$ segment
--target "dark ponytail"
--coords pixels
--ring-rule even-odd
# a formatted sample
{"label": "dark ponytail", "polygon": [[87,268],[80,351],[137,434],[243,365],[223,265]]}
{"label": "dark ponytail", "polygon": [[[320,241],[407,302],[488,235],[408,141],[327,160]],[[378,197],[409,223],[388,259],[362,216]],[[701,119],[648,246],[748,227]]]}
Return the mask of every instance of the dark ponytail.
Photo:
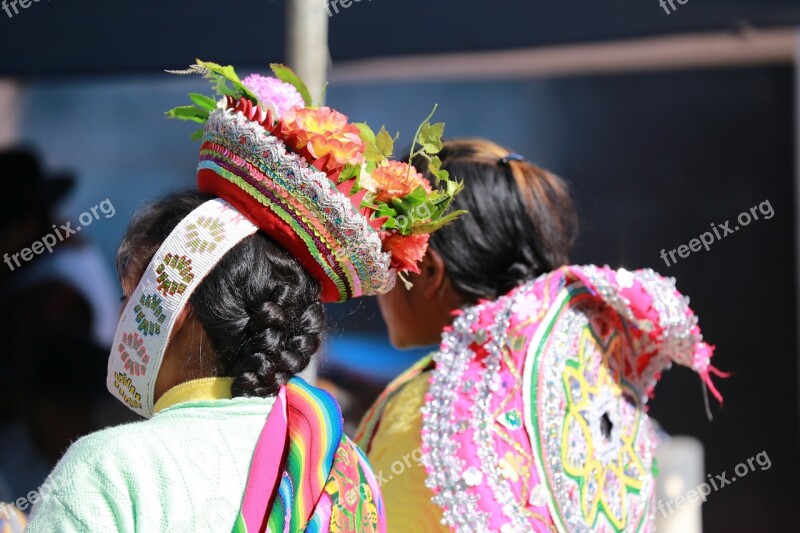
{"label": "dark ponytail", "polygon": [[[304,369],[318,350],[325,327],[325,316],[318,283],[308,275],[290,254],[278,246],[262,231],[242,241],[229,251],[200,284],[190,298],[192,309],[206,331],[217,356],[216,375],[234,377],[233,396],[274,396],[287,380]],[[138,279],[161,244],[178,223],[193,210],[213,197],[197,193],[183,193],[169,196],[155,204],[144,208],[133,219],[118,252],[117,265],[120,276],[135,275]]]}
{"label": "dark ponytail", "polygon": [[[566,264],[577,234],[577,218],[567,186],[559,177],[529,162],[509,157],[510,151],[484,139],[458,139],[446,142],[440,154],[442,165],[454,178],[464,181],[464,190],[454,199],[454,209],[465,209],[470,213],[434,233],[430,239],[430,246],[444,259],[449,280],[456,291],[466,303],[473,304],[480,298],[495,299],[520,284]],[[420,172],[427,173],[427,161],[419,155],[413,162]]]}

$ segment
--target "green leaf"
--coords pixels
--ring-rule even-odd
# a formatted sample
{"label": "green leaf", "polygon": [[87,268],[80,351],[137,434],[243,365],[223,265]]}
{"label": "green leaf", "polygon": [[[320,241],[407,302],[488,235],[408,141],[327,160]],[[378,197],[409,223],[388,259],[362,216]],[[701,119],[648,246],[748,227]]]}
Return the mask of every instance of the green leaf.
{"label": "green leaf", "polygon": [[201,129],[196,131],[191,135],[191,140],[195,141],[198,140],[202,140],[204,133],[204,131],[205,130]]}
{"label": "green leaf", "polygon": [[237,98],[240,96],[238,91],[235,89],[230,87],[228,80],[222,77],[216,77],[216,76],[211,79],[215,80],[214,84],[214,88],[215,92],[221,96],[231,96]]}
{"label": "green leaf", "polygon": [[188,120],[203,124],[208,120],[209,114],[206,110],[193,106],[180,106],[166,112],[166,114],[169,118],[173,118],[181,120]]}
{"label": "green leaf", "polygon": [[366,173],[371,175],[374,170],[377,166],[376,162],[365,159],[366,164],[365,171]]}
{"label": "green leaf", "polygon": [[397,211],[385,203],[381,202],[377,204],[377,208],[375,212],[378,218],[386,216],[393,217],[397,216]]}
{"label": "green leaf", "polygon": [[422,186],[418,186],[415,190],[403,198],[404,202],[409,203],[413,206],[417,206],[425,201],[428,193],[426,191]]}
{"label": "green leaf", "polygon": [[419,142],[421,131],[425,125],[429,125],[429,122],[435,113],[438,107],[438,104],[435,104],[430,114],[423,121],[418,128],[412,141],[409,157],[408,163],[411,164],[414,156],[415,150],[416,145],[421,143]]}
{"label": "green leaf", "polygon": [[[258,98],[246,87],[242,83],[232,66],[222,66],[216,63],[210,62],[205,62],[198,59],[196,63],[207,71],[206,77],[216,81],[216,89],[223,95],[237,96],[241,95],[249,99],[255,103],[258,103]],[[230,82],[236,90],[232,90],[228,87],[226,82]]]}
{"label": "green leaf", "polygon": [[382,127],[376,137],[376,145],[379,151],[387,158],[391,158],[394,150],[394,138],[391,137],[385,128],[386,127]]}
{"label": "green leaf", "polygon": [[423,234],[430,233],[453,221],[462,215],[469,213],[465,210],[459,210],[450,213],[443,217],[429,223],[425,223],[414,226],[411,230],[411,234]]}
{"label": "green leaf", "polygon": [[[394,140],[383,126],[377,135],[374,132],[366,123],[354,123],[359,130],[360,136],[365,146],[365,160],[369,163],[375,164],[379,163],[385,159],[390,158],[393,152]],[[367,170],[371,171],[374,165]]]}
{"label": "green leaf", "polygon": [[385,158],[381,151],[377,147],[375,143],[369,143],[365,145],[365,151],[364,156],[366,161],[376,163],[382,162]]}
{"label": "green leaf", "polygon": [[447,181],[447,186],[446,193],[449,197],[453,197],[460,192],[463,188],[463,182],[451,181]]}
{"label": "green leaf", "polygon": [[440,152],[443,146],[441,138],[444,130],[444,123],[439,123],[432,125],[426,122],[423,125],[420,131],[418,143],[422,146],[424,151],[429,154],[436,154]]}
{"label": "green leaf", "polygon": [[349,179],[360,176],[361,169],[360,165],[346,165],[340,174],[338,179],[339,183],[343,182]]}
{"label": "green leaf", "polygon": [[445,124],[444,122],[440,122],[432,125],[431,130],[434,136],[437,141],[441,141],[444,134]]}
{"label": "green leaf", "polygon": [[365,123],[353,123],[359,130],[362,141],[366,144],[372,143],[372,144],[376,143],[376,137],[374,133],[370,127]]}
{"label": "green leaf", "polygon": [[449,177],[449,172],[441,168],[442,162],[438,156],[433,156],[430,160],[428,167],[429,172],[436,178],[437,182],[448,181]]}
{"label": "green leaf", "polygon": [[204,95],[197,93],[190,93],[189,96],[193,103],[197,106],[210,112],[216,110],[217,103],[214,99]]}
{"label": "green leaf", "polygon": [[291,68],[281,64],[273,63],[270,66],[277,78],[286,83],[290,84],[296,88],[302,97],[306,106],[308,107],[312,106],[312,99],[309,91],[307,87],[304,83]]}
{"label": "green leaf", "polygon": [[205,68],[209,71],[224,77],[232,82],[241,84],[241,81],[232,66],[225,66],[212,62],[197,60],[197,64]]}

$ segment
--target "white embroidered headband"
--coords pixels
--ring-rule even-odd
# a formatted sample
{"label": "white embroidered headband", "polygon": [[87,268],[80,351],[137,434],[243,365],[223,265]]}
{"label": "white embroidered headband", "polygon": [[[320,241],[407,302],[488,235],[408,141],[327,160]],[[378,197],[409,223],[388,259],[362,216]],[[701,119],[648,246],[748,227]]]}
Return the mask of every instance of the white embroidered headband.
{"label": "white embroidered headband", "polygon": [[245,238],[255,233],[259,229],[224,200],[214,199],[203,204],[182,220],[158,249],[129,300],[120,320],[108,364],[107,385],[109,391],[136,413],[148,418],[153,414],[155,384],[174,324],[194,291],[228,251]]}

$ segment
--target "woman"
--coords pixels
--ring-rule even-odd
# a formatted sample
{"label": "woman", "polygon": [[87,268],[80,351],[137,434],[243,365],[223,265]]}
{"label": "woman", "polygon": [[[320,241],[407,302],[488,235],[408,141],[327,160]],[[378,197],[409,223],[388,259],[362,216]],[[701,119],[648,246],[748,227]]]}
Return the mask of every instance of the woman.
{"label": "woman", "polygon": [[423,359],[390,385],[363,419],[356,438],[382,481],[389,531],[629,531],[652,528],[653,462],[654,436],[643,407],[658,374],[673,360],[693,368],[708,378],[711,349],[702,342],[693,315],[671,285],[652,273],[565,266],[576,231],[576,218],[566,185],[561,179],[487,140],[469,139],[446,142],[440,155],[443,169],[466,183],[454,206],[470,213],[436,234],[409,289],[399,286],[378,298],[393,344],[401,348],[442,342],[439,351]]}
{"label": "woman", "polygon": [[[324,328],[323,303],[389,291],[397,271],[414,268],[425,234],[390,233],[403,206],[429,201],[448,203],[453,196],[436,192],[407,164],[387,160],[392,148],[364,125],[354,126],[335,110],[312,107],[306,87],[287,68],[274,65],[276,77],[250,76],[242,82],[231,68],[201,61],[192,69],[210,78],[222,97],[219,101],[193,93],[194,105],[175,109],[169,115],[204,123],[197,192],[173,195],[145,209],[133,219],[119,250],[117,263],[125,302],[108,366],[107,385],[113,395],[147,420],[101,431],[73,443],[48,479],[49,492],[33,509],[29,531],[238,531],[383,531],[383,508],[376,481],[361,452],[343,435],[341,412],[331,397],[297,377],[318,350]],[[422,220],[430,230],[445,222],[445,208]]]}

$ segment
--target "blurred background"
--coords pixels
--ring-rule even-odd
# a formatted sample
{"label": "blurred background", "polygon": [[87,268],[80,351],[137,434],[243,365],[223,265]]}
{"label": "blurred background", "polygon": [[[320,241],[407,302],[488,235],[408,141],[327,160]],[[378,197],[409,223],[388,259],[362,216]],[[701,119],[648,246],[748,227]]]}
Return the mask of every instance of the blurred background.
{"label": "blurred background", "polygon": [[[694,436],[704,447],[703,477],[723,473],[764,451],[772,463],[712,494],[702,509],[704,531],[791,531],[798,496],[800,399],[798,388],[798,214],[800,6],[796,0],[493,0],[330,0],[195,2],[191,3],[56,1],[0,10],[0,149],[25,147],[38,153],[40,168],[22,152],[1,156],[0,253],[13,255],[69,220],[83,230],[17,266],[12,258],[0,265],[0,501],[15,499],[37,488],[72,439],[128,416],[104,390],[105,359],[114,334],[120,294],[113,267],[116,246],[136,206],[174,189],[193,187],[198,145],[189,139],[193,127],[164,119],[163,111],[184,103],[186,92],[208,92],[205,80],[166,74],[163,69],[184,69],[198,57],[236,66],[240,74],[268,71],[268,62],[285,62],[330,80],[325,101],[353,119],[401,132],[399,145],[409,144],[415,128],[438,102],[437,120],[447,122],[446,137],[483,136],[508,146],[570,182],[581,219],[581,235],[572,262],[653,269],[677,278],[679,290],[690,295],[706,339],[716,347],[715,365],[733,374],[719,383],[725,406],[711,405],[714,421],[706,419],[700,383],[691,372],[673,369],[661,381],[650,412],[669,434]],[[330,308],[331,331],[319,364],[319,376],[339,395],[351,428],[384,385],[428,350],[400,353],[390,348],[375,300],[364,299]],[[702,250],[668,264],[661,256],[709,230],[755,208],[760,218]]]}

